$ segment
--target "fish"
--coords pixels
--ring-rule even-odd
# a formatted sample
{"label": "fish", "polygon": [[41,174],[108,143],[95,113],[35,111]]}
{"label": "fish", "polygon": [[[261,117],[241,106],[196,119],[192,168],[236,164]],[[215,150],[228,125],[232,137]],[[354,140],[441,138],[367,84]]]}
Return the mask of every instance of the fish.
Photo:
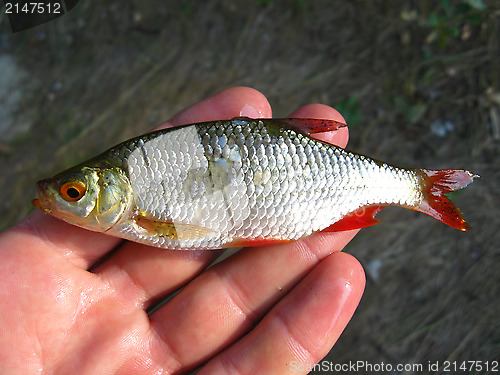
{"label": "fish", "polygon": [[299,239],[317,232],[331,232],[363,228],[380,222],[374,217],[380,210],[390,205],[400,206],[424,213],[462,232],[471,229],[458,209],[445,194],[464,188],[479,176],[465,170],[453,169],[405,169],[359,154],[315,138],[318,134],[339,129],[347,125],[333,120],[292,118],[272,119],[237,117],[232,119],[195,123],[159,130],[130,139],[87,161],[37,183],[37,198],[33,199],[34,207],[74,225],[155,247],[183,250],[202,250],[281,243]]}

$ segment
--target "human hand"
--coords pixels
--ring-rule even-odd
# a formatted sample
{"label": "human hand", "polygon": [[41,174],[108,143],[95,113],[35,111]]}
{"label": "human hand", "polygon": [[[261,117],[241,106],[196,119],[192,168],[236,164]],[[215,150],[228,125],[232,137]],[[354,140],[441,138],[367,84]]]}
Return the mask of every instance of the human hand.
{"label": "human hand", "polygon": [[[318,233],[301,240],[279,245],[245,249],[209,269],[203,270],[221,253],[217,251],[180,251],[164,250],[126,241],[73,226],[36,211],[19,224],[0,234],[0,272],[2,276],[0,314],[0,374],[148,374],[185,373],[203,365],[198,374],[256,374],[301,373],[299,365],[314,364],[322,358],[336,341],[352,315],[361,297],[365,281],[362,267],[353,257],[340,251],[357,232]],[[217,94],[188,108],[175,116],[166,126],[241,116],[254,117],[272,117],[270,106],[265,97],[253,89],[236,87]],[[339,113],[330,107],[316,104],[302,107],[293,113],[292,117],[326,118],[343,121]],[[347,128],[321,135],[322,139],[343,146],[347,143]],[[167,295],[182,289],[172,300],[148,316],[146,311]],[[113,250],[111,254],[97,265],[92,266]]]}

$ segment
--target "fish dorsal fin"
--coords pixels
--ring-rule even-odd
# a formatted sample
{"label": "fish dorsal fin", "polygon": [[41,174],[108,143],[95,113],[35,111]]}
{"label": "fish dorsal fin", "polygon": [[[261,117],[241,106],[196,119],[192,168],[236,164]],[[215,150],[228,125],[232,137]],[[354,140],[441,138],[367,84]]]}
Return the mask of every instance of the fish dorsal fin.
{"label": "fish dorsal fin", "polygon": [[149,235],[155,235],[175,240],[183,240],[206,239],[214,237],[217,233],[211,229],[191,224],[179,223],[175,223],[171,221],[152,218],[142,214],[138,214],[133,217],[135,224],[139,227],[141,231]]}
{"label": "fish dorsal fin", "polygon": [[308,135],[334,131],[347,126],[345,123],[337,121],[324,119],[298,118],[282,118],[278,119],[268,118],[251,119],[247,117],[236,117],[232,120],[253,121],[261,121],[267,128],[273,132],[277,132],[283,129],[291,129]]}
{"label": "fish dorsal fin", "polygon": [[282,127],[291,128],[300,132],[304,133],[308,135],[322,133],[326,132],[335,131],[341,128],[346,127],[346,124],[338,121],[324,119],[294,118],[286,118],[282,119],[276,119],[276,121],[282,123]]}
{"label": "fish dorsal fin", "polygon": [[376,214],[387,206],[376,205],[374,206],[362,207],[349,214],[345,216],[340,220],[336,222],[330,226],[322,230],[322,232],[332,232],[349,230],[358,229],[374,225],[380,222],[379,220],[375,219]]}

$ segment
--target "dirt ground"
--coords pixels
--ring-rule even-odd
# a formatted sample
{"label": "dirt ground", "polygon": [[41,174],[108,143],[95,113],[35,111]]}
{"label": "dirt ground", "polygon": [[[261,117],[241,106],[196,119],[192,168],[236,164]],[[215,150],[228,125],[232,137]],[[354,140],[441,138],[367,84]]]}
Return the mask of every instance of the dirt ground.
{"label": "dirt ground", "polygon": [[[373,364],[418,364],[500,360],[500,238],[498,209],[500,200],[500,4],[493,0],[396,1],[258,0],[162,1],[108,0],[99,2],[82,2],[65,16],[28,31],[12,34],[5,14],[0,13],[0,191],[0,229],[5,229],[30,213],[35,182],[163,122],[179,110],[215,92],[234,85],[246,85],[258,89],[270,99],[276,117],[285,116],[302,104],[321,102],[338,108],[350,123],[350,149],[403,166],[434,168],[465,168],[482,176],[480,180],[453,197],[474,230],[462,234],[420,214],[397,208],[381,213],[384,223],[362,231],[346,249],[364,264],[368,279],[365,295],[350,325],[326,359],[335,363],[362,361]],[[409,368],[392,374],[431,373],[425,367],[423,372]]]}

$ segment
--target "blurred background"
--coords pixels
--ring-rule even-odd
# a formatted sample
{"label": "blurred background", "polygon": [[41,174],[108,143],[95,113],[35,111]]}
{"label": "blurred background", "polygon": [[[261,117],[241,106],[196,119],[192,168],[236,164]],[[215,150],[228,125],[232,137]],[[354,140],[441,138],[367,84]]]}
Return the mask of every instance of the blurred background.
{"label": "blurred background", "polygon": [[327,359],[336,363],[360,362],[402,364],[454,361],[491,361],[500,359],[500,236],[499,232],[500,172],[500,3],[494,0],[420,1],[242,0],[174,1],[105,0],[98,2],[82,2],[63,17],[29,30],[13,34],[3,8],[0,15],[0,230],[15,224],[30,212],[35,182],[164,122],[181,109],[209,95],[237,84],[256,88],[269,98],[276,117],[282,117],[304,104],[319,102],[336,107],[348,121],[350,130],[349,149],[402,166],[434,168],[464,168],[482,176],[465,191],[452,196],[474,229],[464,234],[447,227],[422,214],[395,208],[381,212],[382,224],[363,230],[345,250],[360,259],[368,276],[366,292],[354,318]]}

